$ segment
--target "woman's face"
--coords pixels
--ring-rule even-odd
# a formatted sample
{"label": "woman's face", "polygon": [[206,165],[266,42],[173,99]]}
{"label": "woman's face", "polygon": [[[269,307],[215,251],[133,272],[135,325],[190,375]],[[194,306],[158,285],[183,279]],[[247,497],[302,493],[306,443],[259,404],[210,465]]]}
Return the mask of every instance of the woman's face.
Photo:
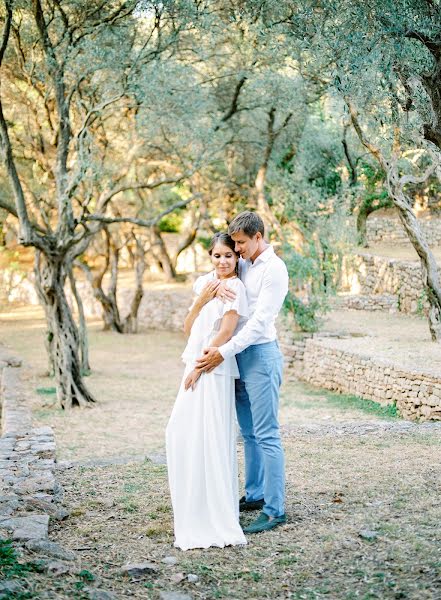
{"label": "woman's face", "polygon": [[217,275],[220,279],[232,276],[235,272],[237,261],[237,257],[234,251],[228,246],[218,242],[213,248],[211,255],[211,261],[215,268]]}

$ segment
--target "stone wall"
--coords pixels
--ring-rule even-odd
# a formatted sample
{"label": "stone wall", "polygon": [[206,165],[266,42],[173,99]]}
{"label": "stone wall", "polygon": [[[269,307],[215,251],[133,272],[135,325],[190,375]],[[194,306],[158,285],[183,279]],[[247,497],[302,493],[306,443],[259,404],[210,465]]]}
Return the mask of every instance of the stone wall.
{"label": "stone wall", "polygon": [[[378,244],[383,243],[390,244],[409,245],[409,239],[397,215],[393,214],[379,214],[375,213],[368,217],[367,224],[367,240],[368,244]],[[431,214],[419,216],[420,225],[426,236],[428,243],[433,246],[441,244],[441,218]]]}
{"label": "stone wall", "polygon": [[30,410],[27,404],[21,381],[20,361],[0,346],[1,415],[2,434],[0,438],[0,532],[3,537],[11,536],[14,540],[27,543],[28,548],[36,551],[47,549],[52,543],[52,550],[56,552],[64,551],[57,544],[47,541],[50,518],[62,520],[68,516],[68,512],[60,505],[63,490],[57,481],[54,474],[56,461],[54,431],[49,427],[33,428]]}
{"label": "stone wall", "polygon": [[[334,336],[323,333],[315,334],[301,334],[295,330],[292,318],[280,316],[277,323],[280,346],[284,356],[287,375],[295,377],[323,388],[342,393],[352,394],[384,404],[396,403],[398,411],[404,418],[412,420],[441,420],[441,374],[417,372],[402,369],[393,364],[336,347],[338,342]],[[179,290],[149,290],[143,300],[140,324],[144,327],[182,331],[182,323],[191,300],[191,289],[187,287]]]}
{"label": "stone wall", "polygon": [[[390,308],[395,308],[401,312],[411,314],[424,313],[428,310],[428,305],[422,285],[421,265],[417,262],[409,261],[373,255],[366,252],[359,252],[345,257],[343,263],[341,289],[348,294],[347,302],[350,302],[349,294],[353,296],[365,296],[365,303],[361,302],[361,308],[373,308],[377,305],[387,303]],[[376,301],[382,295],[381,302]],[[385,295],[390,296],[386,301]]]}
{"label": "stone wall", "polygon": [[352,352],[337,346],[335,338],[314,338],[305,340],[303,367],[297,373],[301,379],[311,384],[342,393],[352,394],[384,404],[396,403],[399,414],[404,418],[412,420],[441,420],[441,373],[416,371],[401,368],[393,363],[370,356]]}
{"label": "stone wall", "polygon": [[[295,330],[292,318],[280,317],[277,324],[280,343],[285,359],[287,373],[315,385],[334,391],[353,394],[382,403],[395,402],[400,413],[405,419],[441,420],[441,374],[413,372],[376,359],[339,348],[334,337],[323,334],[301,334]],[[406,307],[410,312],[418,307],[411,302],[418,302],[419,298],[412,287],[415,274],[412,270],[401,281],[401,287],[397,287],[401,265],[394,259],[384,259],[365,254],[356,257],[359,286],[370,293],[365,302],[369,301],[385,289],[393,293],[383,295],[380,306],[395,309],[394,298],[401,297],[401,308]],[[140,327],[163,330],[182,331],[183,322],[191,302],[192,294],[191,286],[188,284],[147,288],[140,307],[139,320]],[[100,314],[100,307],[85,286],[83,296],[87,314]],[[122,306],[128,307],[133,291],[126,289],[120,291],[120,301]],[[375,268],[380,272],[381,286],[375,280]],[[403,296],[403,281],[406,285],[408,296]],[[357,297],[352,297],[351,301],[355,302]]]}

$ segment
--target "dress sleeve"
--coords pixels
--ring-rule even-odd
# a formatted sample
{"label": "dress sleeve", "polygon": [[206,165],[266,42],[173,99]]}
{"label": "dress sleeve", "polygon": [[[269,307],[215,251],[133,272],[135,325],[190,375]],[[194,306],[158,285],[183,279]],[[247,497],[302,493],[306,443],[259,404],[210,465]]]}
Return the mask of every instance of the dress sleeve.
{"label": "dress sleeve", "polygon": [[212,271],[210,272],[205,274],[198,277],[195,281],[193,285],[193,292],[197,295],[199,295],[206,283],[207,283],[214,278],[214,272]]}
{"label": "dress sleeve", "polygon": [[230,311],[234,311],[238,313],[238,315],[243,317],[248,318],[249,314],[248,303],[246,294],[246,290],[243,284],[240,280],[236,280],[235,285],[231,285],[231,287],[236,294],[235,300],[224,303],[223,308],[222,315]]}

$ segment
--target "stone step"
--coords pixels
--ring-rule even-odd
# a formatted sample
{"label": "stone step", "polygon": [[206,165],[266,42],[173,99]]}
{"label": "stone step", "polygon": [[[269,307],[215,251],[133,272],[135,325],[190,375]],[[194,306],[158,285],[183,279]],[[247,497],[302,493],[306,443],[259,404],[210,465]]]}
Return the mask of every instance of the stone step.
{"label": "stone step", "polygon": [[367,295],[361,294],[344,294],[342,293],[337,296],[334,301],[334,306],[337,308],[341,308],[354,310],[381,311],[395,313],[399,311],[399,304],[397,295],[391,294],[371,294]]}

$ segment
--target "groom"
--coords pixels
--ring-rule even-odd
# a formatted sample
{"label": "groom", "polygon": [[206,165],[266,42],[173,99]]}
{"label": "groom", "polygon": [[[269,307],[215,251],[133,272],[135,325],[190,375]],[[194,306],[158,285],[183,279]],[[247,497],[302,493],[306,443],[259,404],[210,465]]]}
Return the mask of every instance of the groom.
{"label": "groom", "polygon": [[[215,368],[227,357],[236,355],[240,376],[236,383],[236,406],[238,421],[244,441],[245,455],[245,495],[239,502],[240,511],[262,509],[261,514],[243,532],[256,533],[268,530],[286,522],[284,503],[285,488],[284,465],[284,455],[281,443],[278,419],[279,389],[282,379],[283,360],[276,338],[275,321],[288,290],[288,274],[284,262],[275,254],[273,248],[264,241],[264,223],[256,213],[247,211],[236,216],[229,226],[229,234],[235,242],[235,248],[242,258],[239,269],[241,279],[246,287],[250,313],[250,318],[239,332],[228,342],[218,348],[211,347],[204,350],[204,355],[197,362],[199,368],[208,372]],[[218,293],[221,299],[231,299],[233,293],[224,287]]]}

